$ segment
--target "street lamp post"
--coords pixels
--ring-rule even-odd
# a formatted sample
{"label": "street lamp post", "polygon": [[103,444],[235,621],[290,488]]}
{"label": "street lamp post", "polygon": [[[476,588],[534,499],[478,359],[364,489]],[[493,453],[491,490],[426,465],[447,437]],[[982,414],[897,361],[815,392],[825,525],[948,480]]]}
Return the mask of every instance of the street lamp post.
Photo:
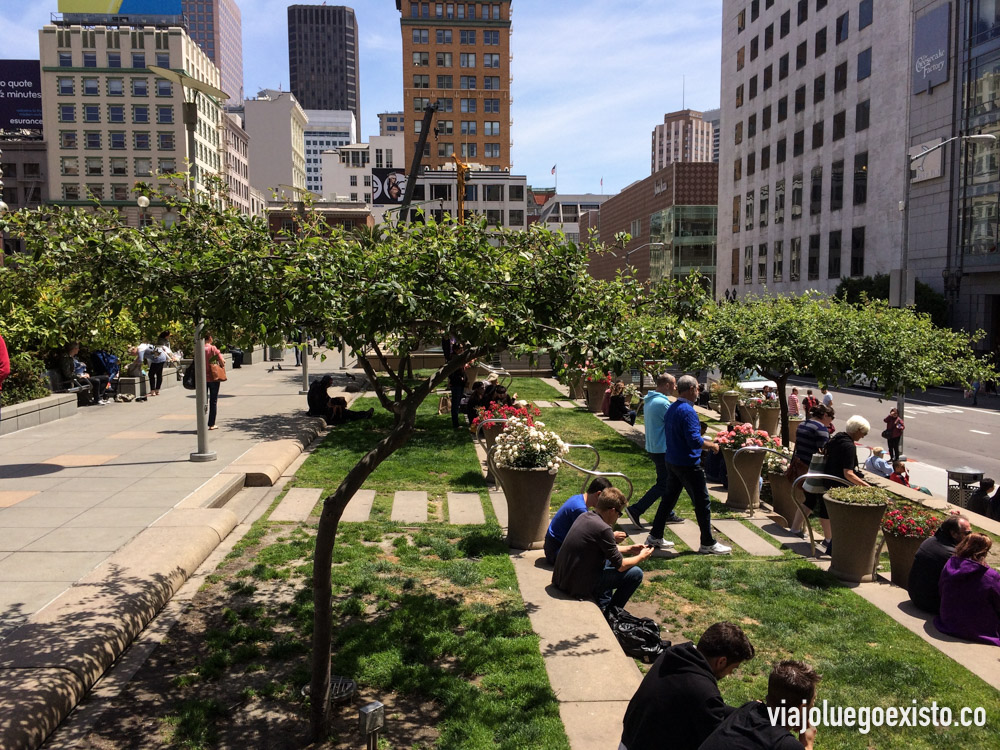
{"label": "street lamp post", "polygon": [[[890,304],[901,307],[914,303],[909,294],[910,286],[908,282],[908,228],[911,181],[911,168],[914,162],[923,159],[931,153],[955,141],[965,142],[978,140],[982,141],[997,142],[997,136],[992,134],[956,135],[928,148],[923,148],[920,153],[912,155],[907,151],[904,192],[904,200],[901,206],[903,217],[901,252],[901,266],[897,298],[890,300]],[[960,271],[958,274],[950,268],[950,257],[948,257],[948,267],[943,271],[947,294],[958,293]],[[897,393],[897,412],[900,419],[904,419],[905,393],[902,384]],[[905,438],[901,436],[899,450],[903,451]]]}
{"label": "street lamp post", "polygon": [[150,201],[148,197],[144,195],[140,195],[136,202],[139,209],[139,224],[140,228],[145,226],[146,222],[146,212],[150,204]]}

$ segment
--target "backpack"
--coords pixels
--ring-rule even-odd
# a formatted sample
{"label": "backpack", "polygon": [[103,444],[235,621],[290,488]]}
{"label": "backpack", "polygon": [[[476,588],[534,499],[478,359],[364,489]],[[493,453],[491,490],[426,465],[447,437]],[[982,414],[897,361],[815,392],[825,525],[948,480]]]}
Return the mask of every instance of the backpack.
{"label": "backpack", "polygon": [[609,607],[604,613],[613,632],[626,655],[639,659],[645,663],[650,664],[661,654],[664,649],[670,646],[670,642],[661,640],[659,626],[650,618],[639,618],[619,607]]}
{"label": "backpack", "polygon": [[195,366],[192,361],[186,368],[182,377],[182,384],[185,389],[190,390],[196,390],[195,373]]}

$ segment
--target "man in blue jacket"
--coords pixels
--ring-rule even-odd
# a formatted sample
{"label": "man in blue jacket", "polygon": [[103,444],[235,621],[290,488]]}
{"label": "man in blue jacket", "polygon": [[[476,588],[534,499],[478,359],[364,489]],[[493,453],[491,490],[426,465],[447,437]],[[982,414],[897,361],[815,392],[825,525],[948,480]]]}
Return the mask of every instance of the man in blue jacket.
{"label": "man in blue jacket", "polygon": [[677,382],[677,399],[668,409],[664,417],[665,461],[668,472],[667,490],[655,516],[651,533],[645,544],[655,547],[664,546],[663,533],[667,519],[673,512],[682,490],[686,490],[692,501],[701,534],[700,554],[729,554],[732,548],[718,542],[712,534],[710,501],[705,474],[700,464],[703,449],[717,451],[719,446],[701,435],[700,422],[693,403],[697,397],[697,380],[689,375],[683,375]]}
{"label": "man in blue jacket", "polygon": [[[665,462],[665,441],[663,420],[670,403],[669,396],[675,394],[675,377],[667,373],[662,373],[656,377],[656,388],[648,392],[644,399],[644,416],[646,449],[656,468],[656,482],[635,504],[626,507],[625,511],[630,521],[640,529],[644,528],[640,516],[657,501],[666,495],[668,473]],[[666,519],[666,523],[682,523],[683,519],[672,512]],[[664,542],[663,547],[673,546],[672,542]]]}
{"label": "man in blue jacket", "polygon": [[[611,482],[603,477],[595,477],[587,488],[586,496],[582,494],[573,495],[563,503],[551,520],[544,538],[544,554],[549,564],[554,565],[560,548],[567,534],[578,517],[587,512],[588,508],[595,507],[601,492],[612,486]],[[626,537],[623,531],[613,532],[617,543],[622,543]]]}

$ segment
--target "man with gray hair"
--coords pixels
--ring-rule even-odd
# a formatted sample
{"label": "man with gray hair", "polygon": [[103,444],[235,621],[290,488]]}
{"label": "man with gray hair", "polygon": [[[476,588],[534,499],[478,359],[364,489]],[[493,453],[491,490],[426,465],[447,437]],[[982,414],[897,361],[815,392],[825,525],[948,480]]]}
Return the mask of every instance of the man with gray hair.
{"label": "man with gray hair", "polygon": [[668,470],[667,489],[656,513],[650,535],[645,544],[659,548],[664,546],[663,533],[667,519],[673,512],[682,489],[686,490],[692,501],[701,534],[699,554],[730,554],[731,547],[721,544],[714,538],[711,523],[710,499],[705,475],[700,463],[703,450],[718,451],[718,445],[706,438],[702,437],[699,418],[694,408],[694,402],[697,397],[697,380],[689,375],[684,375],[677,382],[677,399],[668,409],[664,417],[665,451],[665,462]]}
{"label": "man with gray hair", "polygon": [[[665,372],[657,376],[655,389],[648,392],[644,398],[645,448],[656,468],[656,482],[635,504],[625,507],[625,512],[634,525],[640,529],[644,528],[640,516],[657,501],[665,497],[668,473],[665,462],[664,416],[671,403],[669,396],[675,393],[675,377]],[[666,523],[682,523],[683,519],[673,513],[666,518]],[[664,542],[664,546],[674,546],[669,542]]]}

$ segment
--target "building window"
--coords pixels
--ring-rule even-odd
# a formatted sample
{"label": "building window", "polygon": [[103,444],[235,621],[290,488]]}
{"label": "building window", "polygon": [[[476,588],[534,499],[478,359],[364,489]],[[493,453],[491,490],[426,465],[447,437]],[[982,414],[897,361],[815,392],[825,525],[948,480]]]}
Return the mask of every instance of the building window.
{"label": "building window", "polygon": [[778,100],[777,111],[777,119],[779,123],[784,121],[787,117],[787,96],[783,96]]}
{"label": "building window", "polygon": [[789,276],[789,282],[795,282],[799,281],[800,275],[801,253],[801,238],[797,237],[793,237],[790,241]]}
{"label": "building window", "polygon": [[483,134],[487,136],[500,136],[500,121],[486,121],[484,124],[484,129]]}
{"label": "building window", "polygon": [[524,209],[510,209],[508,212],[508,220],[510,226],[524,226]]}
{"label": "building window", "polygon": [[133,123],[149,123],[149,109],[148,105],[133,105]]}
{"label": "building window", "polygon": [[412,63],[414,67],[425,67],[429,66],[429,52],[419,52],[412,52]]}
{"label": "building window", "polygon": [[807,279],[810,281],[818,280],[820,275],[819,269],[820,265],[820,234],[812,234],[809,238],[809,242],[807,262]]}
{"label": "building window", "polygon": [[[440,98],[437,100],[439,107],[439,111],[447,113],[449,112],[453,112],[453,98]],[[451,83],[451,76],[447,76],[449,84]],[[452,87],[450,84],[448,88]]]}
{"label": "building window", "polygon": [[786,159],[787,140],[783,138],[777,141],[775,152],[775,160],[776,164],[782,164]]}
{"label": "building window", "polygon": [[486,218],[488,226],[503,226],[503,211],[500,209],[486,209]]}
{"label": "building window", "polygon": [[863,29],[872,24],[873,17],[873,0],[862,0],[859,4],[859,30]]}
{"label": "building window", "polygon": [[[415,112],[422,112],[429,106],[430,102],[429,98],[425,97],[414,97],[413,102],[413,108]],[[414,122],[415,126],[423,123],[415,120]],[[414,132],[420,132],[418,129]]]}
{"label": "building window", "polygon": [[759,284],[765,284],[767,279],[767,252],[768,248],[767,243],[762,243],[758,245],[758,263],[757,276]]}
{"label": "building window", "polygon": [[413,88],[421,89],[429,88],[430,79],[429,75],[413,74]]}
{"label": "building window", "polygon": [[84,96],[96,96],[100,94],[98,78],[82,78],[82,92]]}
{"label": "building window", "polygon": [[820,166],[815,166],[811,172],[810,215],[819,215],[822,211],[822,194],[823,168]]}
{"label": "building window", "polygon": [[853,205],[861,205],[867,203],[867,181],[868,153],[864,152],[855,155],[854,174]]}
{"label": "building window", "polygon": [[849,31],[849,12],[846,12],[836,19],[836,44],[840,44],[848,39]]}
{"label": "building window", "polygon": [[869,127],[870,107],[870,100],[866,100],[856,105],[855,122],[855,132],[859,132],[868,128]]}
{"label": "building window", "polygon": [[860,81],[869,77],[871,73],[871,67],[872,49],[869,48],[859,53],[857,57],[857,80]]}
{"label": "building window", "polygon": [[830,211],[841,210],[843,203],[844,160],[833,161],[831,168]]}
{"label": "building window", "polygon": [[97,68],[97,63],[96,52],[83,52],[83,67],[88,68]]}
{"label": "building window", "polygon": [[807,63],[807,42],[804,41],[798,45],[796,49],[796,70],[803,68]]}
{"label": "building window", "polygon": [[76,122],[76,110],[75,105],[69,104],[62,104],[58,106],[59,116],[59,122]]}
{"label": "building window", "polygon": [[452,67],[453,61],[452,52],[436,52],[436,65],[439,67]]}
{"label": "building window", "polygon": [[772,276],[772,282],[783,282],[783,243],[780,239],[773,242]]}
{"label": "building window", "polygon": [[760,0],[751,0],[751,22],[755,21],[759,17],[760,7]]}
{"label": "building window", "polygon": [[80,190],[79,185],[73,184],[63,184],[63,200],[71,200],[75,201],[80,199]]}
{"label": "building window", "polygon": [[770,105],[764,107],[762,111],[761,122],[761,130],[765,131],[769,129],[771,125],[771,117],[772,109]]}
{"label": "building window", "polygon": [[806,88],[804,85],[797,88],[794,95],[794,111],[797,113],[804,111],[806,103]]}
{"label": "building window", "polygon": [[753,278],[753,246],[746,246],[744,250],[744,283],[749,285],[752,284]]}
{"label": "building window", "polygon": [[746,158],[746,172],[748,177],[753,175],[756,170],[756,156],[755,152],[750,152]]}
{"label": "building window", "polygon": [[102,147],[102,135],[100,131],[88,131],[84,133],[84,147],[88,150],[100,150]]}
{"label": "building window", "polygon": [[822,147],[824,139],[824,124],[823,120],[813,123],[812,132],[812,149],[816,149]]}
{"label": "building window", "polygon": [[483,53],[483,63],[485,68],[489,68],[500,69],[500,55],[493,53]]}
{"label": "building window", "polygon": [[157,79],[156,84],[156,97],[168,97],[172,96],[172,83],[169,81],[161,79]]}
{"label": "building window", "polygon": [[745,220],[744,227],[748,232],[754,228],[754,190],[746,191],[745,200]]}
{"label": "building window", "polygon": [[477,121],[466,121],[462,120],[460,126],[460,131],[462,135],[477,135]]}
{"label": "building window", "polygon": [[821,102],[825,97],[825,74],[821,74],[814,79],[814,90],[813,94],[814,104]]}
{"label": "building window", "polygon": [[465,45],[476,45],[476,30],[460,30],[460,44]]}
{"label": "building window", "polygon": [[829,243],[828,252],[828,260],[827,279],[839,279],[841,275],[841,241],[842,234],[840,230],[830,231],[828,238]]}
{"label": "building window", "polygon": [[500,78],[497,76],[484,76],[483,81],[485,90],[500,90]]}
{"label": "building window", "polygon": [[785,180],[782,179],[775,182],[774,221],[775,224],[783,224],[784,218],[785,196]]}
{"label": "building window", "polygon": [[475,113],[477,110],[477,101],[474,99],[468,99],[464,98],[460,100],[460,111],[464,113]]}
{"label": "building window", "polygon": [[774,23],[768,25],[765,29],[764,34],[764,50],[770,49],[773,45],[774,41]]}
{"label": "building window", "polygon": [[[759,209],[758,211],[759,223],[760,228],[767,227],[770,213],[769,206],[769,186],[765,185],[759,189]],[[761,273],[761,281],[765,278]]]}
{"label": "building window", "polygon": [[484,106],[483,113],[490,113],[499,114],[500,110],[500,99],[483,99]]}
{"label": "building window", "polygon": [[737,32],[740,33],[745,30],[746,22],[746,13],[745,8],[738,13],[737,18]]}
{"label": "building window", "polygon": [[801,217],[802,213],[803,191],[803,174],[796,174],[793,178],[791,194],[791,215],[793,219],[797,219]]}
{"label": "building window", "polygon": [[157,106],[157,123],[162,124],[173,124],[174,120],[173,113],[173,107],[168,105],[166,106]]}
{"label": "building window", "polygon": [[790,11],[786,11],[779,17],[779,37],[782,38],[786,37],[790,32]]}
{"label": "building window", "polygon": [[108,96],[115,97],[120,97],[124,96],[124,79],[118,78],[109,78],[107,81]]}
{"label": "building window", "polygon": [[97,123],[101,121],[100,114],[100,105],[95,104],[91,105],[83,105],[83,121],[90,123]]}
{"label": "building window", "polygon": [[127,176],[127,159],[124,157],[111,157],[110,161],[109,175],[113,176]]}
{"label": "building window", "polygon": [[158,148],[162,151],[167,151],[174,150],[175,145],[174,134],[173,132],[158,132]]}
{"label": "building window", "polygon": [[762,82],[763,90],[768,90],[772,86],[773,76],[773,65],[767,65],[764,70]]}
{"label": "building window", "polygon": [[448,29],[437,29],[435,35],[437,44],[452,44],[452,30]]}
{"label": "building window", "polygon": [[745,65],[745,47],[740,47],[737,52],[736,61],[736,70],[738,71],[742,70]]}
{"label": "building window", "polygon": [[779,57],[779,81],[784,80],[789,75],[789,54],[787,53]]}
{"label": "building window", "polygon": [[476,53],[460,53],[460,67],[465,68],[476,68]]}
{"label": "building window", "polygon": [[808,0],[798,0],[797,11],[797,25],[802,25],[808,18]]}
{"label": "building window", "polygon": [[743,100],[744,88],[742,83],[736,87],[735,106],[738,108],[743,105]]}
{"label": "building window", "polygon": [[749,57],[751,61],[755,60],[759,55],[759,37],[756,36],[751,39],[749,47]]}
{"label": "building window", "polygon": [[740,283],[740,276],[739,272],[740,262],[740,249],[737,247],[732,249],[731,260],[731,284],[737,287]]}
{"label": "building window", "polygon": [[814,55],[817,59],[824,54],[827,48],[827,36],[826,27],[825,27],[816,32],[814,46]]}
{"label": "building window", "polygon": [[123,150],[127,148],[126,135],[125,131],[114,131],[109,133],[109,147],[113,150]]}
{"label": "building window", "polygon": [[156,65],[159,67],[168,69],[171,67],[170,62],[170,57],[169,52],[156,52],[155,55]]}
{"label": "building window", "polygon": [[860,277],[864,276],[865,237],[865,227],[853,227],[852,232],[851,264],[850,273],[851,277]]}
{"label": "building window", "polygon": [[501,202],[504,200],[503,195],[503,185],[486,185],[484,188],[484,200],[488,202]]}
{"label": "building window", "polygon": [[356,187],[358,186],[358,182],[357,175],[350,175],[349,178],[349,185],[352,187]]}
{"label": "building window", "polygon": [[500,143],[485,143],[484,146],[484,157],[489,158],[500,158]]}
{"label": "building window", "polygon": [[801,156],[804,151],[804,130],[799,130],[794,133],[793,138],[793,157]]}
{"label": "building window", "polygon": [[761,149],[760,162],[760,169],[763,170],[770,168],[770,146],[765,146]]}
{"label": "building window", "polygon": [[460,89],[465,90],[473,90],[477,89],[477,76],[460,76]]}
{"label": "building window", "polygon": [[742,199],[740,195],[733,196],[732,221],[732,233],[739,233],[740,229],[740,215]]}
{"label": "building window", "polygon": [[133,96],[140,97],[148,96],[148,81],[145,79],[131,79],[132,92]]}
{"label": "building window", "polygon": [[420,29],[414,28],[412,31],[412,44],[429,44],[429,29]]}
{"label": "building window", "polygon": [[145,52],[131,52],[131,67],[134,69],[142,69],[146,68],[145,56]]}
{"label": "building window", "polygon": [[836,66],[835,70],[834,87],[834,92],[836,93],[846,89],[847,83],[847,63],[844,62]]}
{"label": "building window", "polygon": [[[63,149],[76,149],[78,145],[78,135],[76,131],[60,131],[60,147]],[[12,178],[17,176],[9,169],[14,165],[8,165],[6,169],[8,176]]]}
{"label": "building window", "polygon": [[846,110],[842,110],[839,112],[835,113],[833,119],[832,140],[837,141],[845,137],[846,127]]}
{"label": "building window", "polygon": [[128,185],[119,183],[115,184],[112,184],[111,188],[112,192],[112,199],[116,201],[126,201],[129,197]]}
{"label": "building window", "polygon": [[[488,30],[483,32],[483,44],[486,46],[499,46],[500,42],[499,40],[500,32],[496,30],[490,31]],[[473,44],[474,42],[474,33],[473,35]]]}
{"label": "building window", "polygon": [[57,89],[59,95],[73,95],[75,90],[74,81],[73,77],[59,77],[57,80]]}
{"label": "building window", "polygon": [[72,53],[67,51],[59,51],[58,54],[58,67],[72,67]]}
{"label": "building window", "polygon": [[737,157],[734,161],[733,174],[733,178],[734,182],[740,181],[742,177],[742,157]]}
{"label": "building window", "polygon": [[107,68],[118,69],[122,68],[121,57],[121,52],[107,52]]}
{"label": "building window", "polygon": [[454,143],[438,143],[438,157],[443,158],[450,158],[454,153]]}
{"label": "building window", "polygon": [[756,123],[757,117],[755,113],[749,116],[747,123],[747,137],[750,138],[754,137],[756,134]]}
{"label": "building window", "polygon": [[150,158],[144,157],[138,157],[134,159],[135,174],[140,177],[151,176],[152,172],[152,162]]}
{"label": "building window", "polygon": [[85,173],[87,177],[96,176],[103,176],[103,157],[87,157],[85,161]]}
{"label": "building window", "polygon": [[60,174],[64,176],[79,176],[79,157],[74,156],[70,157],[60,157]]}
{"label": "building window", "polygon": [[151,145],[150,134],[147,132],[134,132],[133,134],[134,150],[150,150]]}

